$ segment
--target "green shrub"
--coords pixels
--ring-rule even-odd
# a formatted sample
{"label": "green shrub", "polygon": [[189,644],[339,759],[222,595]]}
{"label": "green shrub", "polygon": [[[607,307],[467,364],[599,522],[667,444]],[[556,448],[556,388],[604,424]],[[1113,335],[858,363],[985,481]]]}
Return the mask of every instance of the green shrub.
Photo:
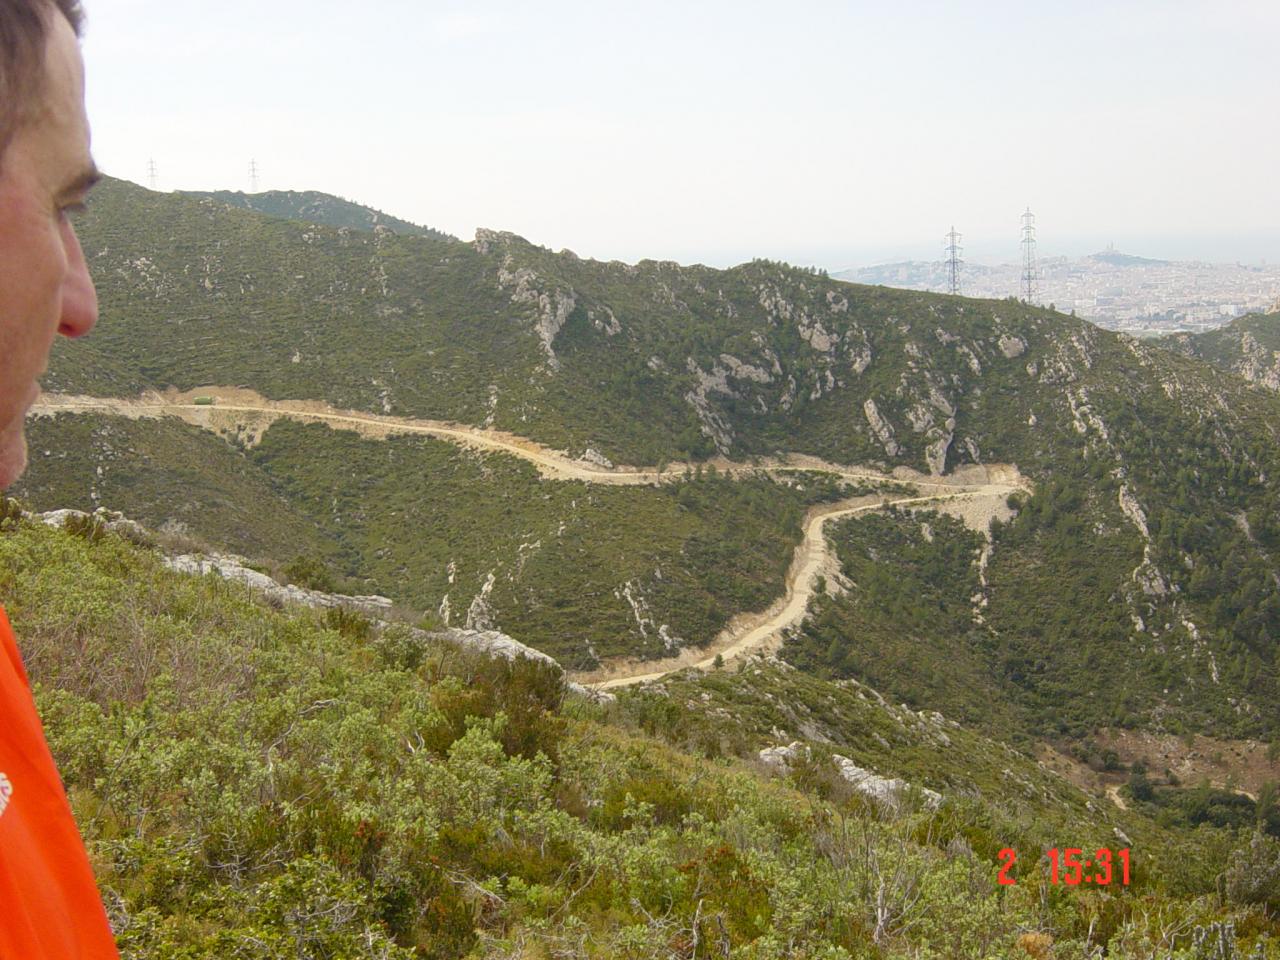
{"label": "green shrub", "polygon": [[311,555],[298,555],[283,566],[281,571],[287,582],[304,588],[327,593],[336,593],[336,582],[326,563],[321,558]]}
{"label": "green shrub", "polygon": [[1224,890],[1229,902],[1248,905],[1258,904],[1273,914],[1280,910],[1280,843],[1274,838],[1255,832],[1244,846],[1238,847],[1224,876]]}

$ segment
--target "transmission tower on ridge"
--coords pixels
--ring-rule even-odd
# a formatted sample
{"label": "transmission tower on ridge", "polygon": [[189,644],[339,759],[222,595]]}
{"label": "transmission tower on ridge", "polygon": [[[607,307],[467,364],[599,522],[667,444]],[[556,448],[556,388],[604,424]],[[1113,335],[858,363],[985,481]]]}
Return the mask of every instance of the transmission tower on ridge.
{"label": "transmission tower on ridge", "polygon": [[259,175],[258,166],[255,159],[251,159],[249,167],[250,192],[255,193],[259,192]]}
{"label": "transmission tower on ridge", "polygon": [[949,233],[943,237],[946,244],[945,250],[947,255],[946,265],[947,267],[948,293],[952,295],[960,295],[960,269],[964,262],[960,258],[963,249],[958,245],[962,235],[956,232],[953,225]]}
{"label": "transmission tower on ridge", "polygon": [[1028,206],[1022,217],[1022,240],[1023,266],[1021,290],[1022,299],[1029,304],[1036,302],[1037,296],[1037,274],[1035,224],[1035,218]]}
{"label": "transmission tower on ridge", "polygon": [[157,167],[153,158],[148,161],[148,174],[149,188],[153,191],[158,190],[158,180]]}

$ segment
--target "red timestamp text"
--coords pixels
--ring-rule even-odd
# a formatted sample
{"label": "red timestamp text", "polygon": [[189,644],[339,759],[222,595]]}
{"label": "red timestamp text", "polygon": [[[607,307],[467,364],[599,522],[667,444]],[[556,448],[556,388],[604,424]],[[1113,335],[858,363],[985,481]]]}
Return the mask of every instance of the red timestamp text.
{"label": "red timestamp text", "polygon": [[[1130,847],[1114,851],[1108,848],[1099,848],[1087,856],[1083,848],[1055,848],[1046,851],[1044,855],[1049,867],[1049,883],[1056,885],[1061,884],[1069,886],[1088,885],[1105,886],[1115,884],[1126,886],[1130,884],[1131,874],[1131,858]],[[1018,859],[1017,851],[1012,848],[1005,848],[998,852],[998,858],[1002,864],[997,874],[997,882],[1002,885],[1015,885],[1017,881],[1010,871]]]}

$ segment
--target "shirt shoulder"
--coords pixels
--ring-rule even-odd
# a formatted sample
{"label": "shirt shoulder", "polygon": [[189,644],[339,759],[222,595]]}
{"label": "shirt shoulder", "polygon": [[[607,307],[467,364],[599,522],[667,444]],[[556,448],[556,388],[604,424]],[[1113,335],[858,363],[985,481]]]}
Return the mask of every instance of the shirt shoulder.
{"label": "shirt shoulder", "polygon": [[118,960],[118,954],[88,857],[43,730],[8,619],[0,607],[0,959],[38,957],[44,960]]}
{"label": "shirt shoulder", "polygon": [[29,681],[4,607],[0,605],[0,665],[6,666],[20,678],[24,685],[29,687]]}

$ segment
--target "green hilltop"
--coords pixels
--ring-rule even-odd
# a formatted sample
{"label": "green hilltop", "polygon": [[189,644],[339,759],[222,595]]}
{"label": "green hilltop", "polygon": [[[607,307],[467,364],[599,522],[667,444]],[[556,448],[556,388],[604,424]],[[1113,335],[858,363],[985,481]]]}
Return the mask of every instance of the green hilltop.
{"label": "green hilltop", "polygon": [[398,235],[434,237],[440,239],[455,239],[444,232],[402,220],[375,209],[317,191],[290,191],[247,193],[236,191],[181,191],[180,195],[254,211],[270,217],[338,228],[372,231],[382,228]]}

